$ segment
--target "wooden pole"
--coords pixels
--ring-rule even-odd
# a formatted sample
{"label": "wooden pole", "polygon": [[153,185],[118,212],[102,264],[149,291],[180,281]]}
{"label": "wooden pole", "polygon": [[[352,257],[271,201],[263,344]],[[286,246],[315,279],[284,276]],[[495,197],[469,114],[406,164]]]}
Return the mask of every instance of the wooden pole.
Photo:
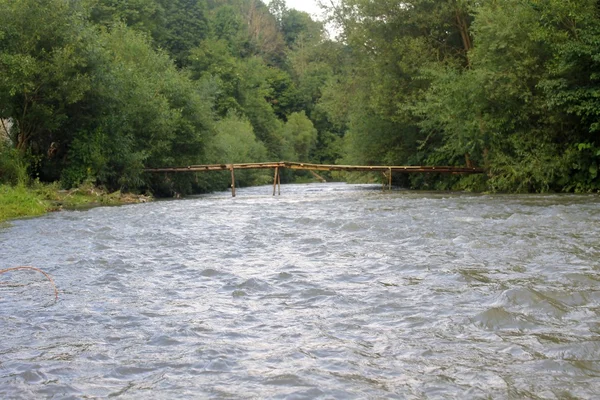
{"label": "wooden pole", "polygon": [[325,179],[320,175],[315,172],[316,171],[310,170],[310,172],[312,175],[323,183],[325,183],[327,182],[326,179]]}
{"label": "wooden pole", "polygon": [[22,270],[32,270],[40,273],[44,275],[48,280],[51,284],[54,290],[55,297],[55,301],[59,300],[58,299],[58,290],[51,276],[42,270],[34,267],[28,266],[21,266],[17,267],[14,267],[0,270],[0,274],[2,274],[13,271]]}
{"label": "wooden pole", "polygon": [[235,180],[234,167],[232,163],[230,167],[231,172],[231,176],[232,182],[231,187],[232,193],[232,197],[236,197],[235,182]]}
{"label": "wooden pole", "polygon": [[279,171],[279,167],[276,167],[275,170],[274,177],[273,192],[273,196],[275,196],[276,192],[276,188],[278,179]]}
{"label": "wooden pole", "polygon": [[389,183],[388,187],[391,192],[392,190],[392,170],[390,167],[388,174],[389,172]]}
{"label": "wooden pole", "polygon": [[382,181],[382,190],[384,193],[386,189],[386,185],[387,175],[385,171],[382,171],[383,178]]}
{"label": "wooden pole", "polygon": [[278,184],[278,194],[280,197],[281,193],[281,177],[279,171],[277,176]]}

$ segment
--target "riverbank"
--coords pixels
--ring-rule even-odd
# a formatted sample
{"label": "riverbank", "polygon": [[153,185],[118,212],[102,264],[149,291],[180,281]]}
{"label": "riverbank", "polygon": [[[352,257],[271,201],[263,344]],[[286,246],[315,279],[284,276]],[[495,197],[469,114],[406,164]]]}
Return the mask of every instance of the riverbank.
{"label": "riverbank", "polygon": [[30,187],[22,185],[13,186],[5,185],[0,185],[0,222],[20,218],[39,216],[49,212],[75,208],[101,206],[110,206],[151,201],[153,199],[149,196],[117,192],[109,193],[102,189],[90,185],[86,185],[70,190],[61,190],[57,184],[35,184]]}

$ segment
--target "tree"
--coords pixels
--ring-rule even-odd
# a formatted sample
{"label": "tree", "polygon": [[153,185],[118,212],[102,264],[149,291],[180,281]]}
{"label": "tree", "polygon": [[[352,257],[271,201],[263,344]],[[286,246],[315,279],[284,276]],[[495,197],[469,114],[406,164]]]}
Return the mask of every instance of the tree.
{"label": "tree", "polygon": [[235,112],[230,112],[225,118],[217,122],[216,127],[217,134],[212,145],[212,150],[215,162],[241,163],[250,162],[261,162],[265,160],[266,156],[266,149],[262,143],[258,141],[254,133],[252,125],[247,119],[235,114]]}
{"label": "tree", "polygon": [[427,156],[427,149],[420,146],[429,137],[420,124],[424,116],[414,106],[422,102],[434,76],[429,72],[446,66],[462,69],[468,68],[470,61],[468,55],[472,45],[470,26],[472,19],[468,11],[473,2],[450,0],[439,1],[415,0],[404,2],[389,1],[343,0],[334,11],[340,25],[344,29],[343,36],[347,45],[349,66],[341,76],[336,78],[338,82],[325,85],[326,91],[322,104],[339,121],[343,121],[349,128],[345,144],[347,162],[394,163],[403,164],[422,163]]}
{"label": "tree", "polygon": [[600,130],[600,97],[597,92],[600,79],[600,52],[597,44],[600,40],[600,13],[597,2],[591,0],[562,2],[553,0],[545,2],[545,7],[538,8],[540,28],[533,38],[541,42],[548,43],[552,50],[553,56],[548,64],[548,76],[538,84],[545,94],[547,107],[560,125],[557,139],[561,144],[571,170],[564,189],[582,192],[596,190],[600,190],[600,142],[597,137]]}
{"label": "tree", "polygon": [[421,118],[420,127],[428,134],[425,146],[433,150],[428,157],[429,162],[457,163],[465,153],[469,161],[489,168],[491,189],[506,191],[590,190],[598,187],[596,145],[592,133],[600,109],[594,96],[595,88],[594,75],[598,67],[593,60],[597,50],[593,43],[599,38],[595,2],[569,2],[547,1],[534,3],[521,0],[489,1],[476,8],[472,28],[475,46],[469,54],[470,68],[465,69],[450,65],[430,70],[430,86],[425,97],[414,108]]}
{"label": "tree", "polygon": [[268,9],[271,15],[273,15],[277,21],[280,27],[282,27],[284,18],[288,15],[289,11],[286,4],[285,0],[270,0],[268,4]]}
{"label": "tree", "polygon": [[291,48],[298,42],[302,41],[304,45],[309,44],[319,44],[324,36],[324,30],[322,22],[313,21],[308,13],[292,9],[282,14],[281,21],[281,28],[287,46]]}
{"label": "tree", "polygon": [[157,0],[164,10],[164,24],[157,36],[156,40],[159,46],[164,47],[176,61],[178,66],[182,67],[187,65],[191,49],[195,48],[200,42],[208,36],[209,28],[206,13],[206,2],[201,0]]}
{"label": "tree", "polygon": [[315,147],[317,140],[317,131],[304,112],[294,113],[289,116],[284,128],[283,133],[287,146],[285,154],[286,159],[293,161],[307,161],[311,152]]}
{"label": "tree", "polygon": [[117,22],[121,22],[136,30],[147,34],[156,40],[164,29],[165,15],[165,10],[157,0],[96,0],[92,3],[90,14],[90,18],[93,23],[109,27]]}
{"label": "tree", "polygon": [[211,134],[211,97],[202,94],[201,89],[184,74],[176,69],[167,54],[153,51],[147,38],[122,25],[116,25],[110,31],[102,33],[97,39],[99,46],[94,53],[97,66],[92,82],[93,87],[80,108],[70,113],[85,116],[78,121],[73,121],[69,129],[77,133],[69,149],[61,176],[64,185],[73,185],[90,176],[112,188],[126,187],[135,188],[144,184],[141,173],[145,166],[166,166],[199,162],[206,158],[205,149],[208,138]]}
{"label": "tree", "polygon": [[250,40],[250,44],[254,50],[254,54],[260,55],[268,64],[275,65],[281,65],[284,57],[284,42],[275,17],[271,14],[266,6],[259,0],[247,0],[244,5],[244,14]]}
{"label": "tree", "polygon": [[91,43],[93,32],[86,23],[84,10],[74,3],[55,0],[36,1],[32,0],[0,0],[0,118],[10,118],[14,123],[14,127],[11,131],[11,139],[15,147],[23,153],[30,150],[34,156],[41,157],[55,153],[69,137],[69,133],[61,129],[69,118],[67,111],[69,107],[80,102],[90,88],[90,77],[87,61],[81,52]]}

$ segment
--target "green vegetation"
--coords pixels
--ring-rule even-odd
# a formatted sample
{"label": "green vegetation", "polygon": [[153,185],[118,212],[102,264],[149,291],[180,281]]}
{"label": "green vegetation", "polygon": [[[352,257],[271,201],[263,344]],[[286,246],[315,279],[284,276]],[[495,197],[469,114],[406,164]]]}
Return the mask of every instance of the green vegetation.
{"label": "green vegetation", "polygon": [[36,216],[44,214],[48,211],[48,207],[38,195],[21,185],[16,186],[0,185],[0,222],[7,221],[5,220],[29,216]]}
{"label": "green vegetation", "polygon": [[448,178],[413,176],[408,184],[414,187],[449,188],[519,192],[594,192],[599,190],[598,166],[600,162],[599,142],[600,100],[598,93],[600,74],[600,9],[596,0],[416,0],[400,1],[342,0],[334,15],[343,28],[343,36],[350,55],[337,81],[330,82],[322,96],[322,103],[346,133],[343,158],[350,163],[376,163],[446,165],[477,165],[487,169],[489,176]]}
{"label": "green vegetation", "polygon": [[35,183],[29,187],[22,185],[0,185],[0,222],[17,218],[38,216],[46,213],[63,209],[72,209],[87,208],[100,205],[104,206],[119,205],[131,203],[145,202],[150,200],[150,196],[126,194],[119,192],[108,193],[90,184],[85,184],[75,189],[67,190],[61,190],[57,184],[45,184]]}
{"label": "green vegetation", "polygon": [[[600,95],[600,11],[595,0],[340,0],[326,10],[340,35],[335,41],[327,37],[322,23],[312,19],[308,14],[287,8],[283,0],[272,0],[267,6],[259,0],[152,0],[120,2],[112,0],[0,0],[0,183],[16,186],[9,197],[24,200],[25,186],[34,181],[53,183],[66,190],[85,184],[117,191],[169,196],[227,188],[228,174],[144,174],[142,168],[211,163],[292,160],[321,163],[484,166],[487,176],[395,176],[396,184],[414,188],[531,192],[596,192],[600,190]],[[268,182],[265,173],[245,171],[237,177],[243,186]],[[294,179],[293,174],[284,174],[284,180]]]}

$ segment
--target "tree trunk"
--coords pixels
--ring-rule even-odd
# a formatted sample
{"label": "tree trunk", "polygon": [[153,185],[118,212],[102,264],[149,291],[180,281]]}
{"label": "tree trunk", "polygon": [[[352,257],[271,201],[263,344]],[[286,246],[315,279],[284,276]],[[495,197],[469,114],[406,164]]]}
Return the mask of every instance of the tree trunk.
{"label": "tree trunk", "polygon": [[469,153],[465,153],[465,160],[467,168],[473,168],[473,164],[470,158],[470,157]]}
{"label": "tree trunk", "polygon": [[460,34],[462,40],[467,66],[470,67],[470,62],[469,58],[468,53],[473,47],[472,41],[469,30],[468,16],[466,15],[464,10],[459,8],[457,3],[455,10],[456,26]]}

